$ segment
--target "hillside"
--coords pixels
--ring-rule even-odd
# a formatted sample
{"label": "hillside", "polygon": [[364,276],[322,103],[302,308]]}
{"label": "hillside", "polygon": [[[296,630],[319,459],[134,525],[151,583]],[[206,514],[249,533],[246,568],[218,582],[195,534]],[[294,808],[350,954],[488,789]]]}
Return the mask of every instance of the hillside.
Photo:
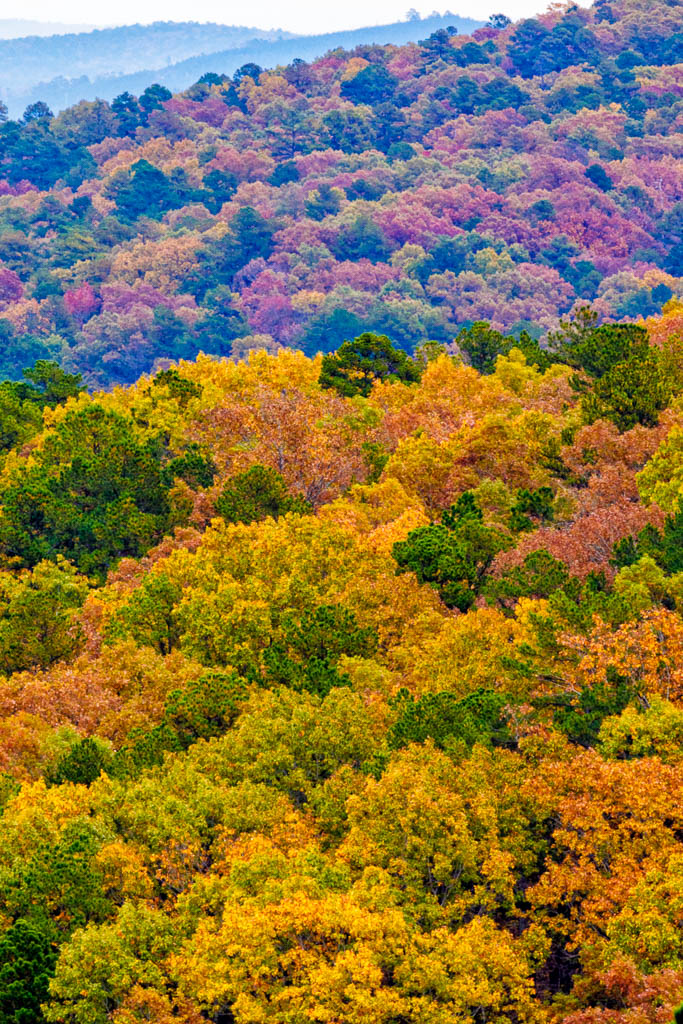
{"label": "hillside", "polygon": [[683,285],[681,152],[680,3],[621,2],[555,14],[504,28],[483,27],[472,38],[439,30],[408,44],[359,47],[263,72],[247,63],[230,78],[213,75],[174,97],[160,86],[105,102],[82,102],[52,120],[41,106],[31,108],[28,120],[0,125],[0,327],[5,339],[0,373],[15,378],[37,358],[54,358],[95,386],[130,383],[161,360],[244,351],[254,345],[328,351],[367,328],[383,332],[410,351],[428,338],[452,345],[462,327],[484,318],[501,332],[544,338],[573,307],[590,302],[602,320],[655,314]]}

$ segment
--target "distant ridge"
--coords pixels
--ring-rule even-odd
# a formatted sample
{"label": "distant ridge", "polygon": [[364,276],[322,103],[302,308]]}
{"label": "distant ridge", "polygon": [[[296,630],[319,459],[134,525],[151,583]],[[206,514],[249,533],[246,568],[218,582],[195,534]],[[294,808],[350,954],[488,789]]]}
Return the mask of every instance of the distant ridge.
{"label": "distant ridge", "polygon": [[[209,72],[230,74],[249,61],[264,67],[273,67],[296,59],[313,60],[336,48],[348,49],[360,45],[402,44],[424,38],[438,29],[453,25],[461,34],[469,34],[484,23],[447,13],[418,20],[398,22],[318,35],[296,37],[277,31],[255,38],[257,30],[233,30],[253,33],[237,45],[211,50],[163,66],[149,67],[126,74],[71,77],[61,75],[21,91],[7,87],[3,91],[12,116],[18,116],[27,104],[41,100],[46,101],[56,113],[82,100],[102,99],[110,100],[126,90],[137,95],[153,83],[160,83],[175,92],[185,89]],[[0,42],[0,88],[7,72],[4,64],[2,44]],[[133,26],[141,32],[156,26]],[[85,37],[89,40],[101,33],[92,33]],[[168,27],[168,23],[160,23],[158,27]]]}
{"label": "distant ridge", "polygon": [[[46,36],[26,36],[19,38],[0,40],[0,94],[9,104],[14,114],[22,112],[25,97],[38,85],[56,79],[97,81],[100,77],[127,74],[144,70],[154,71],[198,55],[238,48],[256,41],[273,41],[294,36],[279,29],[262,30],[252,26],[236,26],[191,22],[157,22],[147,25],[131,25]],[[78,92],[73,97],[74,102],[84,97]]]}
{"label": "distant ridge", "polygon": [[0,19],[0,40],[10,40],[29,36],[34,37],[40,37],[88,32],[98,27],[90,24],[67,24],[56,22],[47,22],[19,19]]}

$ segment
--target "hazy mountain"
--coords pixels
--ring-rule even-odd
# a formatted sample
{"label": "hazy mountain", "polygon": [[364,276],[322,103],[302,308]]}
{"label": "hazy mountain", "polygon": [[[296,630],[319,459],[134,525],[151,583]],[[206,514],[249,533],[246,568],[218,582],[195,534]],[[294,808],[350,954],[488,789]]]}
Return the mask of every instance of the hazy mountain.
{"label": "hazy mountain", "polygon": [[66,24],[54,22],[45,22],[20,19],[0,19],[0,39],[15,39],[28,36],[39,37],[88,32],[97,27],[89,24]]}
{"label": "hazy mountain", "polygon": [[197,55],[238,48],[257,39],[270,41],[292,37],[289,33],[239,26],[230,26],[213,24],[159,22],[148,25],[134,25],[44,37],[30,36],[0,41],[0,93],[8,99],[21,98],[39,83],[62,77],[73,79],[86,78],[96,80],[101,77],[134,72],[146,69],[153,71]]}
{"label": "hazy mountain", "polygon": [[[453,25],[460,33],[470,33],[484,23],[447,13],[422,19],[323,34],[297,37],[281,31],[263,32],[253,29],[212,25],[159,23],[149,26],[135,26],[43,40],[19,40],[12,44],[0,44],[0,89],[12,116],[18,117],[28,103],[44,100],[56,112],[84,99],[100,98],[110,100],[126,90],[137,95],[156,81],[176,92],[186,88],[207,72],[231,74],[246,62],[253,62],[264,67],[273,67],[299,58],[310,61],[337,47],[351,48],[363,44],[401,44],[423,38],[440,28]],[[39,85],[35,76],[41,63],[38,56],[41,44],[46,44]],[[54,72],[51,80],[45,74],[48,67]],[[120,71],[128,65],[124,73],[114,74],[102,72]],[[26,44],[25,59],[21,55],[22,44]],[[14,61],[11,70],[8,61],[10,55]],[[35,77],[27,82],[27,73]]]}

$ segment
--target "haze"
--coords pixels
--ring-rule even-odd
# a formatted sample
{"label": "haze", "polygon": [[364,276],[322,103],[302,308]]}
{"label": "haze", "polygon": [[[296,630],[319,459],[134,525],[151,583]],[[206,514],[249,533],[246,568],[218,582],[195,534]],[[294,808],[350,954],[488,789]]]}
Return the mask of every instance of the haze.
{"label": "haze", "polygon": [[[67,22],[96,22],[104,26],[157,21],[211,21],[223,24],[248,24],[261,28],[279,28],[301,33],[315,33],[340,30],[372,24],[392,22],[403,17],[408,7],[415,6],[422,16],[430,14],[434,8],[428,4],[412,3],[408,0],[402,7],[393,0],[348,0],[343,4],[336,5],[302,2],[284,6],[271,0],[253,0],[246,9],[243,4],[221,2],[217,0],[194,0],[190,6],[186,0],[120,0],[115,4],[103,5],[100,11],[95,10],[90,0],[64,0],[60,7],[60,20]],[[456,14],[479,19],[500,11],[514,19],[532,16],[547,7],[545,0],[453,0],[446,6]],[[22,5],[22,18],[54,21],[54,5],[52,0],[26,0]],[[588,0],[580,0],[583,6],[589,6]]]}

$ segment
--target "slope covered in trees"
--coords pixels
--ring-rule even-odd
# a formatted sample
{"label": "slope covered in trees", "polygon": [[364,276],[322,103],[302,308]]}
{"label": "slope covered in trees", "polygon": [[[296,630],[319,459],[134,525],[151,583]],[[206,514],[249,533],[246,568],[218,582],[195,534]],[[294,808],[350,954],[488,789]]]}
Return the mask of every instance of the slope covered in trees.
{"label": "slope covered in trees", "polygon": [[368,330],[384,333],[409,352],[427,339],[453,345],[461,328],[484,318],[503,333],[544,339],[573,308],[590,301],[603,321],[653,315],[681,288],[683,204],[681,148],[681,3],[677,0],[602,0],[588,10],[571,6],[510,26],[500,19],[469,37],[443,30],[420,35],[424,23],[413,23],[419,43],[336,50],[310,63],[299,61],[267,71],[248,63],[228,78],[215,73],[174,97],[160,85],[104,102],[82,102],[54,118],[39,104],[0,128],[0,330],[3,339],[1,373],[15,378],[37,358],[54,359],[95,386],[132,382],[164,360],[287,346],[314,356]]}
{"label": "slope covered in trees", "polygon": [[200,357],[140,379],[134,386],[90,395],[52,363],[38,363],[21,382],[0,385],[3,452],[0,485],[0,1015],[14,1024],[394,1023],[665,1024],[683,987],[680,838],[683,828],[683,413],[682,304],[672,299],[659,319],[603,326],[585,309],[542,350],[526,335],[518,346],[481,324],[460,337],[472,367],[433,342],[410,357],[369,331],[328,356],[257,352],[241,362]]}

